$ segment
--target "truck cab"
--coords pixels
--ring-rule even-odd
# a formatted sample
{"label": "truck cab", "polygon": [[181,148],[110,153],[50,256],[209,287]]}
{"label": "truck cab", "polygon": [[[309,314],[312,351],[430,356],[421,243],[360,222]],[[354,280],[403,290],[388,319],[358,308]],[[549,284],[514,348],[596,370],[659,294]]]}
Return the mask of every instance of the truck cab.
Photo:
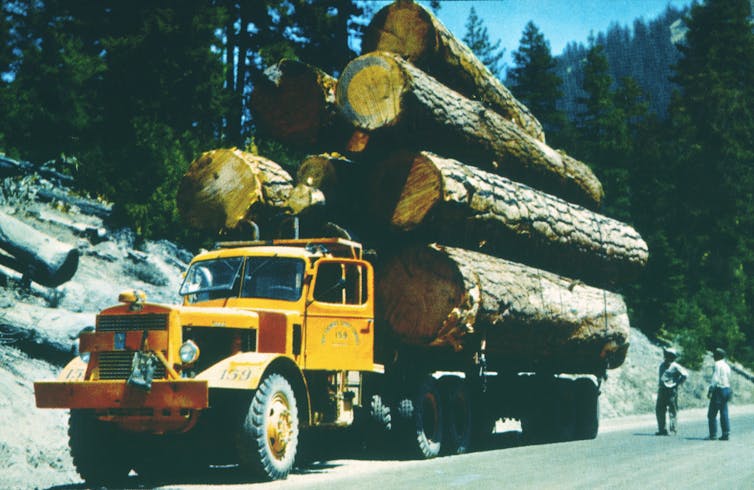
{"label": "truck cab", "polygon": [[113,445],[137,446],[158,436],[162,442],[176,435],[190,434],[216,420],[223,430],[205,429],[209,433],[226,432],[229,436],[222,444],[233,447],[231,458],[263,479],[284,479],[295,461],[300,429],[315,426],[344,426],[353,423],[354,405],[361,404],[363,373],[381,371],[374,361],[374,295],[372,266],[364,260],[359,243],[341,239],[222,242],[216,249],[199,254],[191,261],[180,289],[182,305],[149,304],[141,292],[125,292],[119,299],[121,304],[99,312],[94,330],[80,333],[79,355],[66,366],[56,381],[35,382],[35,394],[38,407],[71,409],[70,442],[74,463],[82,477],[90,483],[107,482],[132,470],[147,474],[171,465],[155,465],[140,457],[152,443],[125,454]]}

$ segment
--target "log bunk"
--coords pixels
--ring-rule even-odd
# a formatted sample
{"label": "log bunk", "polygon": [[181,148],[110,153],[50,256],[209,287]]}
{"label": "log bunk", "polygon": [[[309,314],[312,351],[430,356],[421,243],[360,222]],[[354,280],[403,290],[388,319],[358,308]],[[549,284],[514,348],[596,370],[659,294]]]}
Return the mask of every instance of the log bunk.
{"label": "log bunk", "polygon": [[601,183],[587,164],[547,145],[541,124],[482,63],[429,12],[411,1],[399,0],[377,12],[366,30],[362,55],[348,63],[337,81],[315,67],[286,60],[268,70],[252,94],[252,110],[261,130],[285,143],[302,146],[313,153],[298,166],[295,182],[278,164],[235,149],[206,152],[192,164],[180,187],[177,206],[189,225],[208,230],[232,230],[247,222],[282,212],[301,217],[304,233],[314,236],[328,229],[338,236],[354,236],[376,252],[377,321],[387,326],[380,336],[395,339],[395,344],[437,351],[495,352],[518,362],[536,358],[580,372],[592,372],[595,361],[610,369],[623,363],[628,346],[629,322],[623,297],[610,291],[636,275],[648,261],[647,245],[631,226],[597,213],[603,194]]}

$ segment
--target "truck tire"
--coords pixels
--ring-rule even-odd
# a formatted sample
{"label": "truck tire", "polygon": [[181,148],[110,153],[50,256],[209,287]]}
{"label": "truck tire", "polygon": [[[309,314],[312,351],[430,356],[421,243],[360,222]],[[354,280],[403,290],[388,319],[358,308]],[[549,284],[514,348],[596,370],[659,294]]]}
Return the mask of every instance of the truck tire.
{"label": "truck tire", "polygon": [[444,400],[443,404],[444,410],[444,426],[445,430],[443,441],[443,454],[461,454],[467,452],[471,444],[474,421],[472,419],[473,405],[468,388],[464,380],[457,376],[445,376],[439,380]]}
{"label": "truck tire", "polygon": [[299,437],[299,427],[298,412],[295,395],[290,384],[282,375],[274,373],[265,377],[261,382],[253,397],[247,414],[244,420],[238,437],[237,446],[241,467],[247,469],[266,481],[285,479],[293,467],[295,461]]}
{"label": "truck tire", "polygon": [[126,451],[134,452],[134,448],[124,443],[126,434],[119,431],[114,425],[98,420],[92,411],[71,409],[70,413],[68,430],[70,451],[75,468],[84,481],[89,485],[96,487],[103,485],[119,486],[125,482],[131,469],[131,462]]}
{"label": "truck tire", "polygon": [[576,402],[577,406],[575,411],[577,415],[575,423],[575,437],[582,440],[589,439],[593,439],[597,437],[599,428],[599,397],[600,391],[598,386],[590,379],[586,378],[575,380]]}
{"label": "truck tire", "polygon": [[392,417],[390,407],[383,401],[382,396],[378,394],[374,394],[370,399],[369,412],[370,419],[375,430],[382,432],[389,432],[392,428]]}
{"label": "truck tire", "polygon": [[428,376],[424,381],[420,383],[411,398],[406,397],[399,399],[396,406],[399,419],[394,427],[399,439],[398,444],[405,444],[410,455],[425,459],[433,458],[439,455],[441,449],[444,429],[443,408],[443,401],[435,379]]}

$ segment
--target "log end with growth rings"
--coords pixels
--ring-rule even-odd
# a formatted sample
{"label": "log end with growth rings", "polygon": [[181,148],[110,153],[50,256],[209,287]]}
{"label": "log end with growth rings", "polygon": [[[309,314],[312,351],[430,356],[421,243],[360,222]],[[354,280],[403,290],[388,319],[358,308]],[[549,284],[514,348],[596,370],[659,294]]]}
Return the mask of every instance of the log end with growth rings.
{"label": "log end with growth rings", "polygon": [[367,131],[395,125],[398,121],[402,112],[403,97],[406,92],[406,74],[398,63],[392,59],[389,54],[371,53],[359,57],[349,63],[344,70],[338,82],[336,92],[336,101],[340,109],[348,120],[357,127]]}
{"label": "log end with growth rings", "polygon": [[362,52],[385,51],[396,53],[413,63],[421,63],[428,55],[436,50],[438,45],[437,35],[432,18],[426,10],[412,1],[403,0],[394,2],[380,10],[373,18],[366,30],[362,44]]}

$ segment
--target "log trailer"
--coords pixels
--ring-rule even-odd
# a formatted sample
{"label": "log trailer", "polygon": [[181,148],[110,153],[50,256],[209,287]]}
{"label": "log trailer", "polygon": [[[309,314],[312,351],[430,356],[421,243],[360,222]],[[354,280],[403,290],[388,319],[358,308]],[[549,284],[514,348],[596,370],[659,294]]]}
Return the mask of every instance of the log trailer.
{"label": "log trailer", "polygon": [[[264,480],[284,479],[295,464],[301,432],[314,427],[344,427],[362,423],[368,438],[384,437],[400,446],[395,448],[424,458],[465,452],[491,434],[498,418],[520,419],[524,435],[534,441],[595,438],[597,434],[599,382],[606,370],[622,363],[627,345],[598,349],[599,357],[580,361],[579,366],[592,366],[577,376],[564,376],[555,366],[544,363],[520,366],[486,351],[482,328],[468,334],[463,346],[425,347],[408,345],[390,335],[375,317],[375,281],[373,265],[366,259],[358,242],[337,238],[222,243],[192,259],[180,290],[182,305],[151,304],[139,290],[120,294],[118,305],[100,311],[95,326],[79,333],[77,355],[62,371],[57,380],[35,382],[36,403],[39,408],[69,409],[70,450],[78,473],[89,483],[113,482],[126,477],[132,469],[145,478],[174,478],[206,464],[237,464]],[[546,366],[539,372],[529,370],[536,365]]]}

